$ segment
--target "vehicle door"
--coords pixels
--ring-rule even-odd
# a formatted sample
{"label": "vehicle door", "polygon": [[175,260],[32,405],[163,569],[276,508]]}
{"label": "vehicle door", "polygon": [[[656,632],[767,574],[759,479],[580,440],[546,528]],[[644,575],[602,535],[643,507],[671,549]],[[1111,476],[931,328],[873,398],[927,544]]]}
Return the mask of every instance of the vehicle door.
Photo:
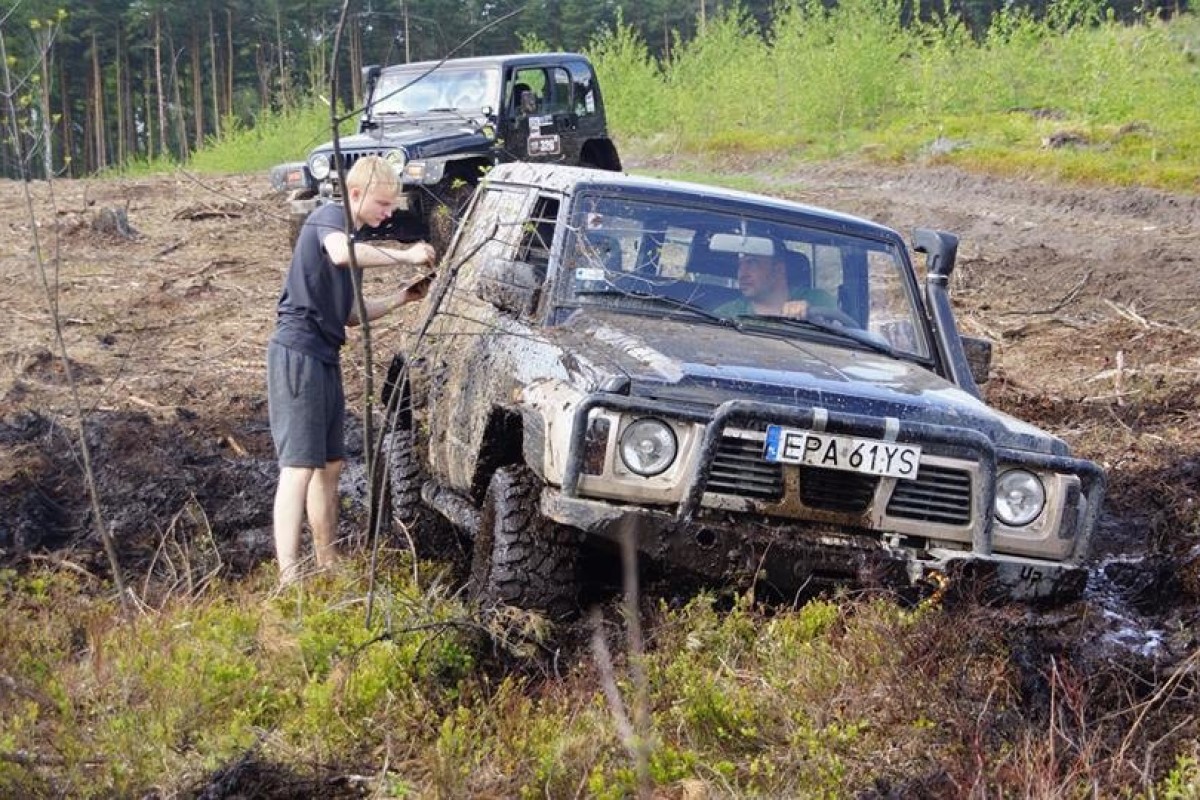
{"label": "vehicle door", "polygon": [[549,163],[578,163],[580,145],[574,132],[578,125],[578,116],[573,111],[572,75],[561,65],[525,66],[512,68],[506,78],[504,96],[506,130],[502,131],[506,145],[506,154],[512,160]]}
{"label": "vehicle door", "polygon": [[[430,473],[460,489],[469,485],[474,462],[469,443],[479,440],[486,419],[479,402],[487,400],[489,388],[484,380],[489,349],[501,323],[500,311],[481,294],[485,264],[513,259],[522,238],[522,222],[526,219],[533,194],[529,187],[489,186],[483,188],[444,263],[451,265],[447,286],[440,294],[440,303],[423,338],[413,346],[414,369],[419,372],[424,397],[422,413],[428,435]],[[431,302],[438,302],[437,292],[431,292]]]}

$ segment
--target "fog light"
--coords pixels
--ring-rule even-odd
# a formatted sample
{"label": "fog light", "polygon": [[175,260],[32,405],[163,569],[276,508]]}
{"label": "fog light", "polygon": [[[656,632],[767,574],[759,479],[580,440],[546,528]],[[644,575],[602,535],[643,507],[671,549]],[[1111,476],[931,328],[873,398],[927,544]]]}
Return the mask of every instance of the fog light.
{"label": "fog light", "polygon": [[1017,527],[1028,525],[1040,515],[1044,507],[1046,498],[1045,490],[1039,478],[1028,470],[1014,469],[1003,473],[997,478],[994,508],[996,518],[1006,525]]}
{"label": "fog light", "polygon": [[661,420],[647,417],[639,419],[625,428],[620,437],[619,450],[622,461],[627,468],[636,474],[648,477],[663,473],[674,461],[677,454],[677,440],[671,427]]}

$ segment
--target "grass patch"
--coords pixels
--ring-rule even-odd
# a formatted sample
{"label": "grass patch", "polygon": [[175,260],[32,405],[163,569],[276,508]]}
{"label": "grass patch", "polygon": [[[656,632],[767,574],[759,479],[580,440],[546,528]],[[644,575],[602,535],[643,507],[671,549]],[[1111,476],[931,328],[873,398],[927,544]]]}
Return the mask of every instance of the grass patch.
{"label": "grass patch", "polygon": [[[1000,174],[1031,174],[1073,182],[1149,186],[1181,191],[1200,191],[1200,65],[1195,58],[1200,25],[1190,13],[1166,23],[1152,18],[1130,25],[1116,23],[1101,4],[1064,0],[1051,4],[1042,18],[1018,8],[998,14],[984,37],[972,38],[959,19],[949,16],[918,25],[905,25],[902,5],[890,0],[848,0],[831,8],[809,0],[783,3],[770,29],[761,35],[740,10],[733,8],[689,42],[680,43],[669,62],[655,63],[631,29],[598,37],[590,50],[604,81],[616,137],[652,143],[659,153],[742,154],[787,151],[809,159],[861,154],[899,164],[934,159]],[[1056,143],[1080,135],[1076,144]]]}
{"label": "grass patch", "polygon": [[[179,597],[132,621],[76,572],[48,570],[0,575],[7,614],[0,618],[0,795],[104,797],[189,792],[231,765],[275,765],[276,780],[312,778],[315,764],[324,775],[370,775],[371,789],[403,796],[557,796],[631,797],[644,788],[618,733],[602,684],[632,696],[630,660],[616,613],[602,630],[616,656],[610,673],[580,648],[552,660],[516,655],[504,645],[531,621],[522,615],[481,614],[432,587],[417,587],[403,558],[385,558],[373,628],[364,627],[363,563],[309,581],[302,591],[273,592],[270,568],[240,584],[212,584],[200,597]],[[660,605],[647,616],[645,727],[649,787],[661,795],[841,797],[887,787],[925,788],[929,796],[964,790],[1031,796],[1067,796],[1096,780],[1113,791],[1150,789],[1139,745],[1127,761],[1115,749],[1140,727],[1157,737],[1179,721],[1171,703],[1150,711],[1113,702],[1128,690],[1125,664],[1075,674],[1029,640],[1017,613],[983,609],[903,608],[886,599],[831,597],[793,609],[761,608],[743,596],[731,606],[703,594],[677,610]],[[1195,786],[1195,751],[1157,742],[1162,784],[1171,793]]]}

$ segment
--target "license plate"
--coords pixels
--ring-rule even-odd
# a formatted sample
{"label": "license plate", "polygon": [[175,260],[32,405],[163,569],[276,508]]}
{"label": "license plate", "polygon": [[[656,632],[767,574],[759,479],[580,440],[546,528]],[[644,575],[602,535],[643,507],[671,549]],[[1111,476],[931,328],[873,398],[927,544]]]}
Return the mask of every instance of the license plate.
{"label": "license plate", "polygon": [[921,450],[918,446],[809,431],[775,425],[769,425],[763,458],[773,462],[803,465],[912,480],[917,475]]}
{"label": "license plate", "polygon": [[557,135],[531,135],[528,140],[528,151],[530,155],[558,155],[561,151],[560,137]]}

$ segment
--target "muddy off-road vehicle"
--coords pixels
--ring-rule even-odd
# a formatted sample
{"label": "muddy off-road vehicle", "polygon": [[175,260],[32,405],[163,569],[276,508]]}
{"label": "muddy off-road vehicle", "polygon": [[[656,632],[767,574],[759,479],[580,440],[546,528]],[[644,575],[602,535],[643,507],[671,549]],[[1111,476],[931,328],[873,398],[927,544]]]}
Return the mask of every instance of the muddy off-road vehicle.
{"label": "muddy off-road vehicle", "polygon": [[[472,542],[472,592],[481,599],[560,612],[570,610],[577,586],[623,536],[632,536],[646,563],[721,585],[770,588],[787,597],[832,583],[893,586],[912,595],[954,579],[1017,599],[1067,599],[1080,592],[1087,574],[1082,566],[1104,494],[1105,476],[1096,463],[1071,457],[1063,441],[987,406],[978,387],[987,375],[990,349],[958,335],[946,289],[958,246],[953,234],[919,229],[912,246],[926,257],[922,286],[901,235],[883,226],[834,212],[735,191],[570,167],[509,164],[493,169],[480,186],[422,310],[422,321],[392,365],[386,392],[395,426],[388,454],[394,516],[427,551],[455,533]],[[795,294],[811,297],[805,317],[755,314],[740,297],[739,260],[753,255],[780,260]]]}
{"label": "muddy off-road vehicle", "polygon": [[270,173],[274,188],[287,192],[293,241],[306,216],[320,203],[340,199],[337,153],[347,171],[364,154],[382,155],[396,167],[404,184],[398,210],[375,236],[405,241],[438,237],[436,214],[441,210],[445,231],[453,232],[454,217],[485,171],[496,164],[512,161],[571,164],[609,170],[622,168],[616,148],[608,134],[603,100],[594,69],[584,56],[572,53],[542,53],[460,59],[364,69],[365,103],[356,134],[314,148],[306,161],[275,166]]}

